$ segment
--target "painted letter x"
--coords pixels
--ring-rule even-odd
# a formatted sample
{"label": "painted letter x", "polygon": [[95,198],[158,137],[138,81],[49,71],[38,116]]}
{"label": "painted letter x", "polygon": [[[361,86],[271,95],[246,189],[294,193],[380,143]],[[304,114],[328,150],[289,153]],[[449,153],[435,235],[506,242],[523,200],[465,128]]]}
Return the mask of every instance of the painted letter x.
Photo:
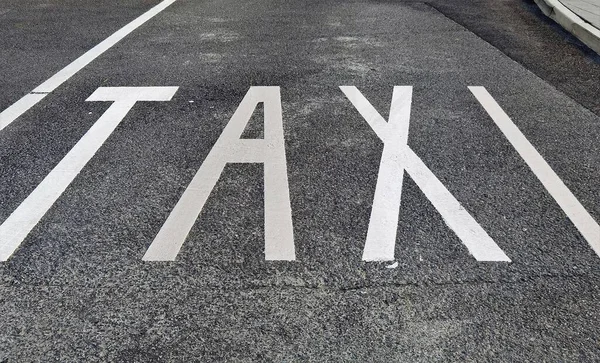
{"label": "painted letter x", "polygon": [[384,119],[355,86],[341,86],[342,91],[382,141],[384,145],[364,251],[362,259],[366,261],[394,261],[394,253],[404,170],[410,176],[441,215],[446,223],[456,234],[474,257],[479,261],[503,261],[510,262],[509,258],[439,180],[407,144],[412,96],[412,86],[394,87],[388,123]]}

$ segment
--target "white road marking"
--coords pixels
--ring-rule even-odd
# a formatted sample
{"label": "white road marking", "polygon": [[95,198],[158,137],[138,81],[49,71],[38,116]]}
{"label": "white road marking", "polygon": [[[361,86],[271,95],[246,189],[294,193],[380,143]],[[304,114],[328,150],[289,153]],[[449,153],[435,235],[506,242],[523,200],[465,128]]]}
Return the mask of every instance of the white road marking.
{"label": "white road marking", "polygon": [[139,101],[167,101],[171,99],[179,87],[111,87],[107,88],[98,88],[86,101],[115,101],[48,175],[5,221],[0,226],[0,261],[5,261],[13,254],[30,232],[57,200],[107,139],[135,104]]}
{"label": "white road marking", "polygon": [[381,128],[375,133],[386,136],[376,186],[376,193],[373,203],[365,248],[363,254],[363,260],[369,261],[386,260],[394,260],[394,252],[401,200],[403,177],[405,166],[401,157],[402,145],[407,145],[412,97],[412,87],[394,87],[388,124],[378,122],[381,117],[374,108],[366,106],[367,101],[356,88],[343,87],[342,90],[369,124],[373,127]]}
{"label": "white road marking", "polygon": [[503,110],[484,87],[469,87],[470,90],[505,136],[522,158],[569,218],[589,244],[596,254],[600,257],[600,226],[591,216],[554,171]]}
{"label": "white road marking", "polygon": [[340,88],[382,141],[384,145],[369,227],[363,255],[364,261],[393,261],[403,176],[404,170],[408,173],[442,216],[447,225],[454,231],[473,256],[479,261],[503,261],[510,262],[509,258],[464,208],[460,204],[407,144],[409,119],[412,96],[412,87],[394,87],[389,122],[384,119],[355,86],[342,86]]}
{"label": "white road marking", "polygon": [[164,0],[125,26],[85,53],[44,82],[5,110],[0,113],[0,131],[9,125],[25,112],[35,105],[49,93],[53,91],[62,84],[99,56],[112,47],[122,39],[143,24],[164,10],[177,0]]}
{"label": "white road marking", "polygon": [[[295,260],[295,251],[283,132],[282,113],[279,87],[251,87],[217,141],[143,257],[143,261],[174,261],[227,163],[264,163],[265,233],[265,260]],[[264,102],[264,139],[239,139],[259,102]]]}
{"label": "white road marking", "polygon": [[40,101],[47,95],[45,94],[31,93],[26,95],[0,113],[0,130],[4,129],[7,126],[21,115]]}

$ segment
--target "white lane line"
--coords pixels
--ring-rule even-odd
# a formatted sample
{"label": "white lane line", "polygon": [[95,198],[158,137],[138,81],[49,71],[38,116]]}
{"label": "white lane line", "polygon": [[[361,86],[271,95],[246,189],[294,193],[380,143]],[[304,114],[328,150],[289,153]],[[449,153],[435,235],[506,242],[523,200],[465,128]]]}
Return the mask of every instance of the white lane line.
{"label": "white lane line", "polygon": [[161,12],[177,0],[164,0],[125,26],[85,53],[37,87],[29,94],[24,96],[14,104],[0,113],[0,131],[9,125],[24,113],[40,101],[47,94],[54,90],[99,56],[112,47],[122,39],[143,24]]}
{"label": "white lane line", "polygon": [[441,215],[449,228],[453,230],[476,260],[483,261],[510,262],[511,260],[422,161],[407,144],[412,96],[412,87],[394,87],[388,123],[355,86],[342,86],[340,88],[384,144],[371,215],[363,256],[364,261],[393,261],[404,171],[409,175]]}
{"label": "white lane line", "polygon": [[98,88],[86,101],[115,101],[67,154],[33,191],[0,226],[0,261],[5,261],[13,254],[30,232],[57,200],[117,127],[137,101],[169,101],[176,91],[178,87],[116,87],[112,88]]}
{"label": "white lane line", "polygon": [[600,226],[585,209],[559,177],[498,104],[484,87],[476,86],[478,87],[469,87],[470,90],[503,133],[508,140],[521,156],[529,167],[562,209],[586,240],[598,256],[600,256]]}
{"label": "white lane line", "polygon": [[[265,234],[265,260],[295,260],[295,251],[292,219],[287,172],[280,92],[279,87],[263,87],[251,87],[201,166],[143,257],[143,261],[173,261],[177,256],[225,167],[229,163],[264,163],[264,212]],[[240,138],[259,101],[264,103],[264,139],[244,139]]]}
{"label": "white lane line", "polygon": [[36,93],[31,93],[26,95],[0,113],[0,130],[4,129],[7,126],[11,123],[21,115],[40,101],[46,96],[46,94]]}

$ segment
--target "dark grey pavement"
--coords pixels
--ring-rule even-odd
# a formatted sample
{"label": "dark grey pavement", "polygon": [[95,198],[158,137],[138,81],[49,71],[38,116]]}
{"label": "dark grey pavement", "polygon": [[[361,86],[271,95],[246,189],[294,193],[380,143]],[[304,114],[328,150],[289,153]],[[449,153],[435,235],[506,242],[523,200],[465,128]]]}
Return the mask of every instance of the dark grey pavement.
{"label": "dark grey pavement", "polygon": [[156,4],[159,0],[128,0],[120,1],[116,10],[114,1],[108,0],[83,1],[73,0],[50,1],[28,0],[1,0],[0,5],[0,68],[2,76],[0,80],[0,110],[3,110],[83,53]]}
{"label": "dark grey pavement", "polygon": [[[180,86],[171,102],[139,102],[9,260],[0,265],[0,362],[161,362],[165,361],[298,362],[453,362],[515,361],[600,362],[600,259],[466,87],[484,85],[596,221],[600,221],[600,136],[599,59],[540,16],[533,4],[516,1],[489,2],[345,1],[177,1],[90,64],[0,133],[0,223],[8,217],[106,110],[110,103],[84,101],[99,87],[130,86]],[[144,262],[143,255],[251,86],[281,86],[284,134],[297,259],[290,262],[264,260],[263,166],[259,164],[228,164],[175,262]],[[338,86],[356,86],[386,118],[394,86],[413,85],[414,91],[408,144],[513,261],[509,263],[476,261],[418,187],[405,175],[395,255],[398,262],[361,262],[383,145]],[[125,3],[53,1],[57,18],[35,11],[43,3],[0,0],[0,35],[0,65],[2,69],[0,105],[4,109],[88,49],[158,2],[132,0]],[[261,128],[259,113],[245,136],[258,138]],[[43,18],[29,30],[17,25],[36,16]]]}

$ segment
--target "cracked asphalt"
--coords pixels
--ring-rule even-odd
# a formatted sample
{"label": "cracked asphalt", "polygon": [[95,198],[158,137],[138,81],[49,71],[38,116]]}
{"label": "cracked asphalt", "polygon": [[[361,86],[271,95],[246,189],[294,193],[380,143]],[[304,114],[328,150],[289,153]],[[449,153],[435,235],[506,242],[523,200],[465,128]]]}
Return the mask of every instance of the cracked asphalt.
{"label": "cracked asphalt", "polygon": [[[510,0],[443,1],[319,0],[278,1],[266,0],[178,0],[109,49],[0,132],[0,223],[4,222],[109,107],[110,103],[85,101],[98,87],[179,86],[171,102],[138,102],[9,259],[0,263],[0,362],[563,362],[600,362],[600,259],[469,90],[469,86],[484,86],[595,220],[600,218],[600,58],[543,16],[532,1]],[[296,254],[296,261],[265,261],[263,164],[228,163],[175,261],[149,262],[141,259],[251,86],[280,86],[285,146]],[[160,1],[0,0],[0,111],[7,108],[65,66]],[[414,86],[408,145],[513,262],[482,262],[475,259],[415,182],[405,173],[395,249],[395,262],[362,262],[383,144],[338,87],[355,85],[386,119],[394,86]],[[242,137],[263,138],[262,109],[257,109]]]}

